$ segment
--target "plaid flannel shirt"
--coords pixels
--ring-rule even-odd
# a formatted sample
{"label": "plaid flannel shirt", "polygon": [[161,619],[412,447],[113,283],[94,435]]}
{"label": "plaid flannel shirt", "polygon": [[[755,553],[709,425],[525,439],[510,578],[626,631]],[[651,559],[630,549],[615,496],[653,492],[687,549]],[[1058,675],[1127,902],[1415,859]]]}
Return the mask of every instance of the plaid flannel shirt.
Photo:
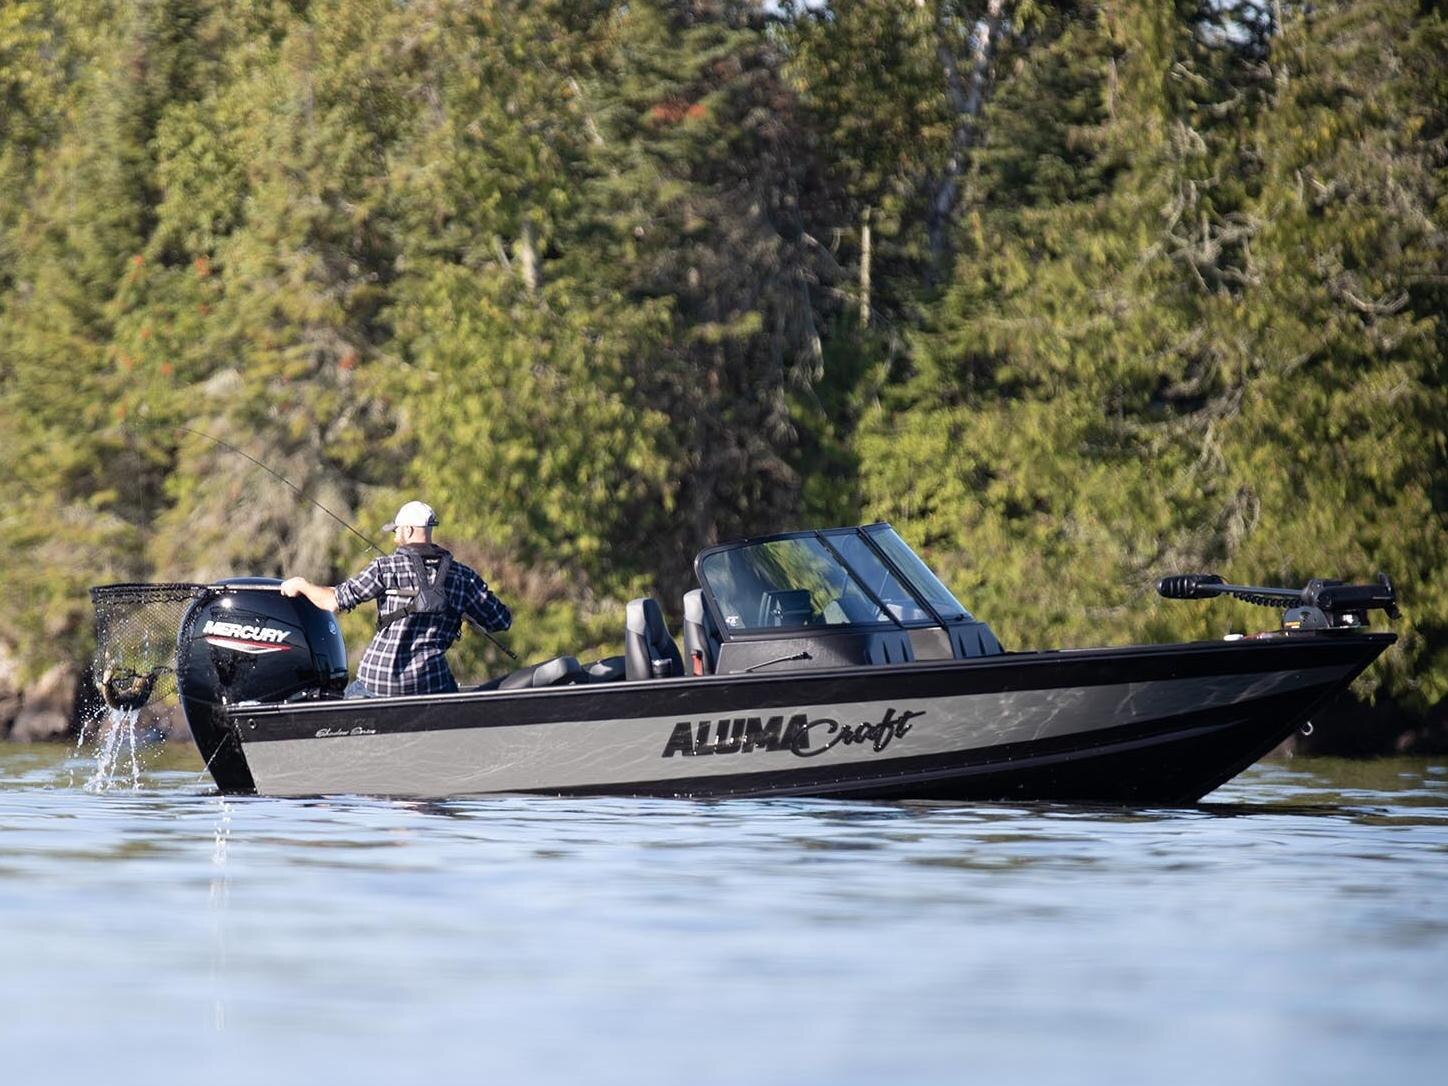
{"label": "plaid flannel shirt", "polygon": [[[357,676],[374,696],[453,692],[459,688],[443,655],[459,636],[464,615],[469,616],[490,632],[509,629],[512,614],[472,568],[453,560],[444,587],[448,607],[444,612],[417,614],[392,623],[379,630],[361,658]],[[431,576],[446,551],[431,544],[404,544],[396,553],[374,559],[364,570],[335,587],[339,610],[348,611],[366,601],[377,599],[380,617],[404,608],[407,600],[385,595],[390,588],[418,589],[408,549],[420,553]]]}

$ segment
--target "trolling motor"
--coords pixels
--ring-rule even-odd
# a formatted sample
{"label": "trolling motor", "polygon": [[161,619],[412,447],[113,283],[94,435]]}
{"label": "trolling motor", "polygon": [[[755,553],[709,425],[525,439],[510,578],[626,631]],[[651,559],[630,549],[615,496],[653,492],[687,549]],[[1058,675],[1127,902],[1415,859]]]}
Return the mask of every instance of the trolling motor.
{"label": "trolling motor", "polygon": [[1281,628],[1288,632],[1366,627],[1370,610],[1381,610],[1392,620],[1400,617],[1394,586],[1385,573],[1378,573],[1376,585],[1353,585],[1337,580],[1313,579],[1302,589],[1234,585],[1215,574],[1192,573],[1164,577],[1157,582],[1158,594],[1167,599],[1206,599],[1225,595],[1251,604],[1285,609]]}

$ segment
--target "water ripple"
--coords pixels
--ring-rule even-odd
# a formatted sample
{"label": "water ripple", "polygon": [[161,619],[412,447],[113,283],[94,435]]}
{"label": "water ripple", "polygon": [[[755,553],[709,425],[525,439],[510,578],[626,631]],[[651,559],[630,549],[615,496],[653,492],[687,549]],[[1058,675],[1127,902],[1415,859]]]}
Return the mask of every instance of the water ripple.
{"label": "water ripple", "polygon": [[1164,1068],[1185,1082],[1353,1082],[1435,1077],[1448,1051],[1441,1011],[1448,1003],[1448,766],[1421,760],[1351,763],[1305,760],[1259,765],[1193,809],[1141,810],[1054,805],[491,797],[425,803],[344,797],[294,801],[216,796],[190,751],[144,747],[124,790],[86,793],[94,764],[66,748],[0,747],[0,924],[7,931],[0,1031],[12,1080],[46,1077],[60,1053],[75,1077],[165,1061],[220,1082],[329,1080],[342,1057],[371,1079],[494,1077],[540,1082],[958,1082],[964,1075],[990,1082],[1158,1081]]}

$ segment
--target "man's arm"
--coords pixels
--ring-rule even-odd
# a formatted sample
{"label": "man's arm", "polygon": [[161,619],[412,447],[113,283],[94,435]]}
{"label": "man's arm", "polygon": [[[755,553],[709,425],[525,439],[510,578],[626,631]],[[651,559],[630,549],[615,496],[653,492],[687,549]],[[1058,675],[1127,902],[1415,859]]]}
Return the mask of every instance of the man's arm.
{"label": "man's arm", "polygon": [[378,561],[374,560],[362,572],[334,587],[317,585],[300,576],[286,579],[280,587],[281,594],[290,597],[302,595],[319,608],[327,612],[348,611],[365,601],[379,597],[386,588],[378,566]]}
{"label": "man's arm", "polygon": [[465,610],[466,615],[488,632],[499,632],[508,630],[511,625],[512,617],[509,609],[488,587],[486,583],[474,571],[470,579],[470,589]]}
{"label": "man's arm", "polygon": [[325,611],[335,612],[339,609],[336,589],[329,586],[319,586],[302,577],[292,577],[283,582],[279,589],[282,596],[293,597],[303,595],[315,606]]}

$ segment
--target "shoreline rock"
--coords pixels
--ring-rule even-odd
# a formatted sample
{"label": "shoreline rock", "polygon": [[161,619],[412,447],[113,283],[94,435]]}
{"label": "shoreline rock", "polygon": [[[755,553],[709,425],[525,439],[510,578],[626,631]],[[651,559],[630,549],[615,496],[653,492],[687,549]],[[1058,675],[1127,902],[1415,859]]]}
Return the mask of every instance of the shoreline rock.
{"label": "shoreline rock", "polygon": [[27,742],[59,740],[74,734],[78,728],[81,672],[73,664],[63,663],[54,666],[42,674],[40,678],[20,691],[18,708],[8,727],[8,738],[15,741]]}
{"label": "shoreline rock", "polygon": [[8,650],[7,646],[0,642],[0,738],[8,737],[12,729],[13,722],[19,713],[23,704],[23,697],[19,681],[19,662]]}

